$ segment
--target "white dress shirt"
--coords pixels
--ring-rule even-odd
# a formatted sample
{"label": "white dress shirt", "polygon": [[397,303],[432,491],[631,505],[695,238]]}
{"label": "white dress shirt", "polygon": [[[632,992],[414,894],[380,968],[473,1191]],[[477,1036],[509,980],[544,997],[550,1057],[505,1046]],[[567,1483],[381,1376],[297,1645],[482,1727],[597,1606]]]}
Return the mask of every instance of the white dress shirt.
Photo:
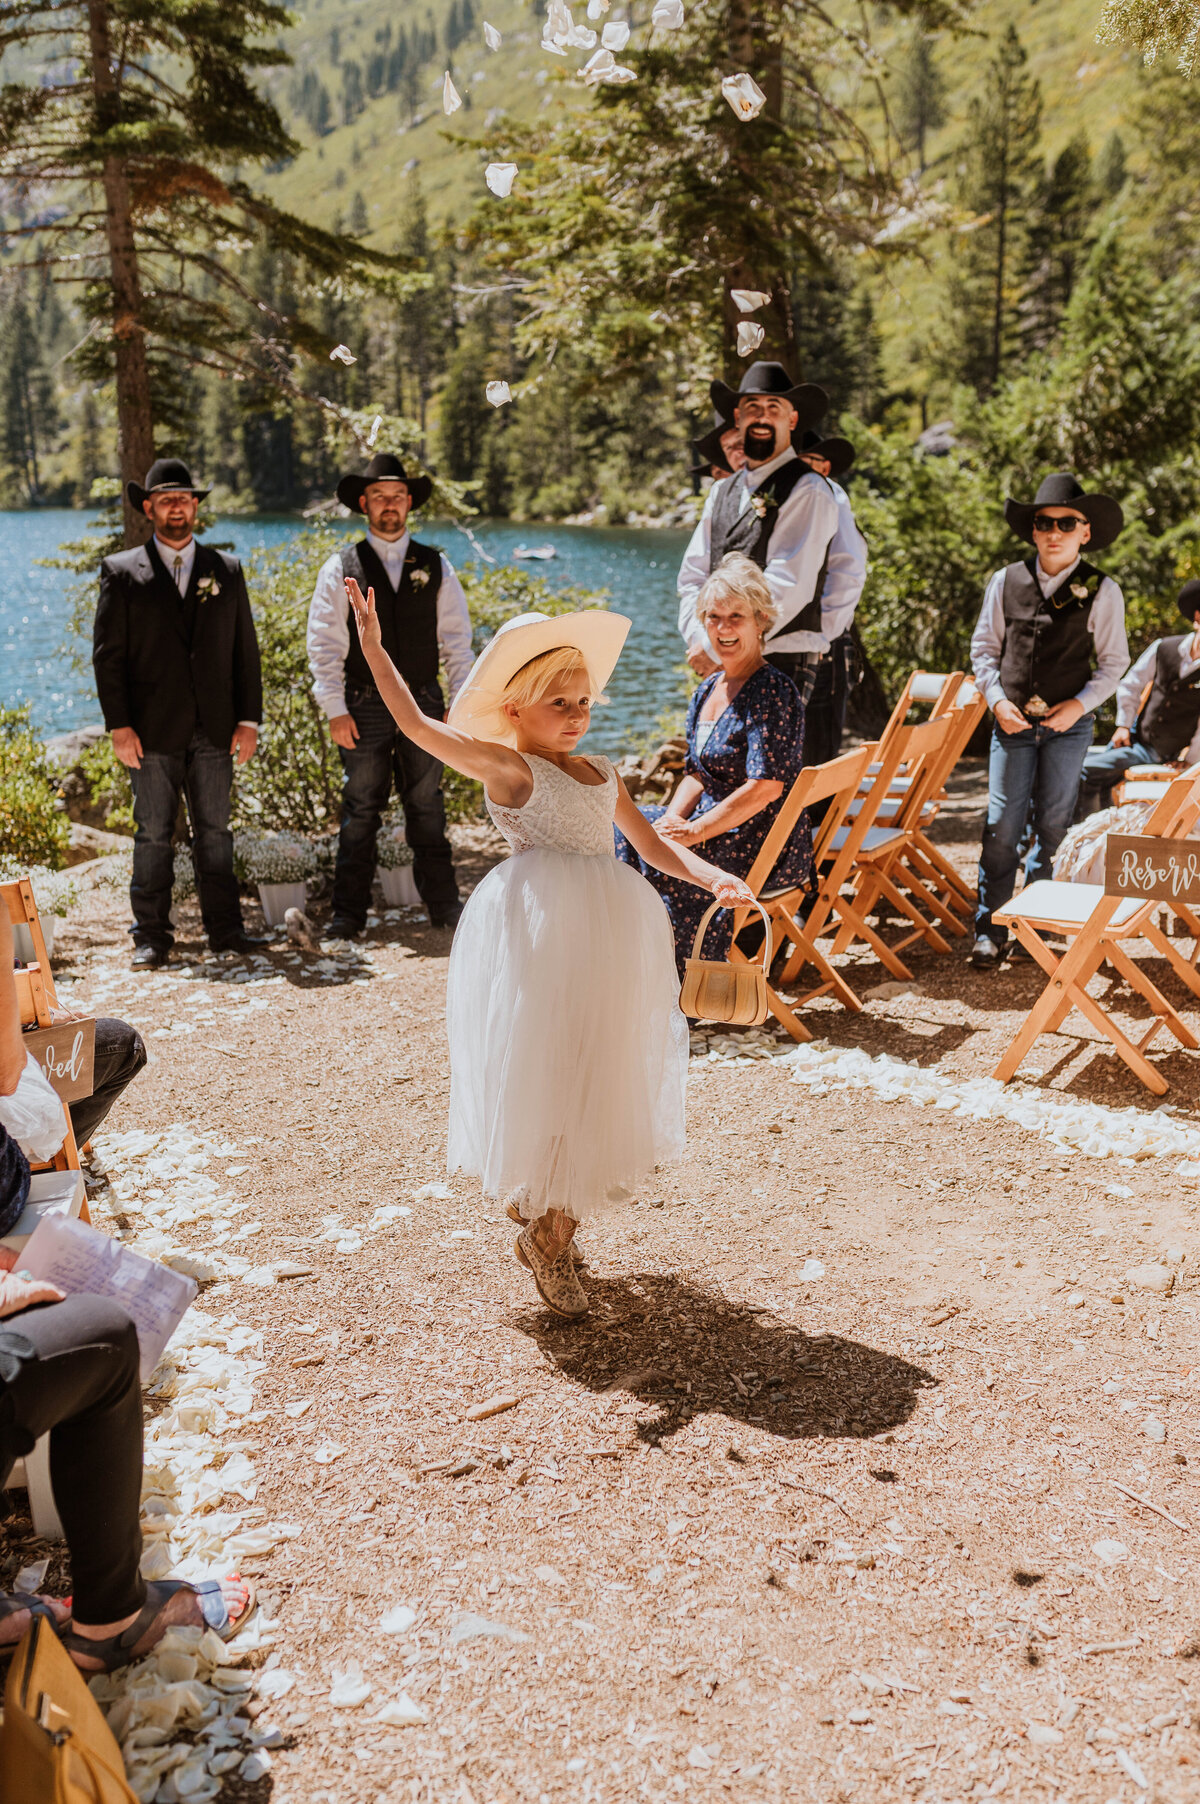
{"label": "white dress shirt", "polygon": [[[353,628],[339,553],[332,554],[319,572],[308,614],[307,647],[315,697],[330,719],[346,713],[344,665]],[[459,578],[445,555],[441,553],[441,578],[437,595],[437,637],[447,670],[451,703],[467,677],[473,661],[471,621]],[[366,539],[382,562],[394,588],[398,584],[410,543],[407,530],[396,540],[383,540],[368,530]]]}
{"label": "white dress shirt", "polygon": [[822,631],[830,644],[847,631],[853,621],[867,576],[867,543],[854,517],[849,497],[840,484],[830,478],[829,483],[837,503],[838,525],[830,546],[826,577],[821,596],[822,616]]}
{"label": "white dress shirt", "polygon": [[[183,547],[166,545],[155,533],[154,544],[168,574],[175,580],[181,595],[185,594],[189,583],[196,553],[196,540],[191,536]],[[177,573],[175,566],[175,559],[179,559],[179,568]]]}
{"label": "white dress shirt", "polygon": [[[838,526],[838,506],[829,482],[812,471],[801,477],[780,507],[771,534],[764,574],[783,624],[787,622],[814,596],[821,567]],[[710,650],[708,638],[696,617],[695,606],[699,591],[709,574],[712,511],[722,483],[714,483],[683,559],[677,582],[680,632],[690,651]],[[765,652],[805,653],[829,651],[827,632],[795,631],[766,635]],[[780,455],[754,468],[746,467],[743,512],[750,504],[751,495],[778,469],[797,457],[790,444]]]}
{"label": "white dress shirt", "polygon": [[[1122,678],[1116,692],[1117,725],[1132,730],[1137,722],[1143,691],[1153,682],[1157,656],[1161,640],[1154,640]],[[1182,660],[1180,674],[1185,680],[1194,675],[1200,665],[1200,632],[1194,634]],[[1200,761],[1200,721],[1186,751],[1180,754],[1181,761],[1190,766]]]}
{"label": "white dress shirt", "polygon": [[[1075,697],[1087,714],[1115,693],[1129,663],[1122,590],[1111,577],[1102,578],[1089,612],[1088,627],[1094,641],[1097,670]],[[976,683],[992,711],[999,700],[1006,699],[998,671],[1006,633],[1002,602],[1004,570],[999,570],[989,581],[980,615],[971,640],[971,662]],[[1077,557],[1067,569],[1052,577],[1037,562],[1036,578],[1047,598],[1068,582],[1081,561]]]}

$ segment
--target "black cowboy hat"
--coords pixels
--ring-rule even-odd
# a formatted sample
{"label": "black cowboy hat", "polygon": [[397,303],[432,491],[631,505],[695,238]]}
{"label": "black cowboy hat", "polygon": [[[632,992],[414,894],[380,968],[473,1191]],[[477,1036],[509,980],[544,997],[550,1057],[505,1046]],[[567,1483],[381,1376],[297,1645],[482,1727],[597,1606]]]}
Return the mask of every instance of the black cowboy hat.
{"label": "black cowboy hat", "polygon": [[710,395],[716,411],[727,420],[732,419],[739,398],[749,395],[774,395],[790,401],[799,414],[796,431],[814,427],[828,410],[829,398],[825,390],[813,384],[794,385],[784,367],[777,362],[761,361],[751,365],[743,372],[737,391],[718,378],[710,384]]}
{"label": "black cowboy hat", "polygon": [[126,485],[126,493],[133,509],[140,514],[144,502],[151,494],[169,491],[186,491],[199,500],[204,499],[211,490],[195,487],[187,465],[179,459],[163,458],[155,461],[146,476],[144,485],[131,481]]}
{"label": "black cowboy hat", "polygon": [[1200,613],[1200,579],[1191,579],[1183,584],[1178,595],[1178,604],[1184,617],[1190,624],[1194,624],[1196,616]]}
{"label": "black cowboy hat", "polygon": [[801,434],[793,433],[793,445],[799,455],[814,454],[830,463],[830,478],[838,478],[847,472],[855,460],[856,451],[849,441],[837,436],[823,437],[817,431],[809,430]]}
{"label": "black cowboy hat", "polygon": [[1092,529],[1088,550],[1101,550],[1117,538],[1123,526],[1123,512],[1119,503],[1107,495],[1087,495],[1072,473],[1060,472],[1046,476],[1040,485],[1033,504],[1019,503],[1009,497],[1005,504],[1005,516],[1015,535],[1034,544],[1032,526],[1035,515],[1044,507],[1071,508],[1088,521]]}
{"label": "black cowboy hat", "polygon": [[383,480],[403,481],[408,488],[413,510],[421,508],[432,494],[432,480],[427,476],[410,476],[401,461],[391,453],[380,453],[373,457],[363,473],[347,473],[338,482],[336,492],[338,500],[351,511],[362,512],[363,491],[370,483]]}
{"label": "black cowboy hat", "polygon": [[693,453],[697,460],[692,473],[698,475],[707,475],[714,466],[731,474],[731,469],[721,445],[721,437],[730,430],[734,423],[717,412],[712,428],[705,434],[691,441]]}

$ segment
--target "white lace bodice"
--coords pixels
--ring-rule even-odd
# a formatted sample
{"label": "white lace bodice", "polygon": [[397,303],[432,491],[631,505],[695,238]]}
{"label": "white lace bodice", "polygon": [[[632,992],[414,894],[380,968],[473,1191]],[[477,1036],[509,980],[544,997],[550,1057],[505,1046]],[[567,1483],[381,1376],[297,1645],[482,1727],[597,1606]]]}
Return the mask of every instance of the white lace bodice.
{"label": "white lace bodice", "polygon": [[515,853],[541,848],[591,856],[614,855],[613,825],[618,784],[612,763],[604,757],[592,756],[587,760],[606,780],[598,785],[584,785],[553,764],[532,754],[523,754],[530,769],[534,786],[529,800],[520,808],[501,807],[486,796],[487,811]]}

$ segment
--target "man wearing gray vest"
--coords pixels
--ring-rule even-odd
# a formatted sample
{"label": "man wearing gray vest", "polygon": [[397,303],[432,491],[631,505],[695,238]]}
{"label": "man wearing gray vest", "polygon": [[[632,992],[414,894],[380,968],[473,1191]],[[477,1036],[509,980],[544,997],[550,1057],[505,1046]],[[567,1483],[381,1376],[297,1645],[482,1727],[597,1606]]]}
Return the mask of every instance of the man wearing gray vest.
{"label": "man wearing gray vest", "polygon": [[1155,639],[1134,663],[1116,689],[1117,727],[1108,745],[1090,750],[1085,757],[1080,788],[1079,814],[1083,815],[1111,805],[1113,786],[1132,768],[1141,765],[1177,765],[1180,769],[1200,763],[1200,579],[1189,579],[1179,591],[1178,604],[1189,630],[1182,634]]}
{"label": "man wearing gray vest", "polygon": [[794,385],[780,363],[758,362],[746,369],[736,393],[720,380],[710,386],[714,406],[723,418],[733,417],[742,434],[745,464],[736,474],[712,487],[678,573],[679,628],[688,648],[688,661],[702,677],[718,667],[707,650],[707,639],[696,618],[695,603],[700,587],[729,551],[743,552],[760,565],[775,600],[778,618],[763,642],[767,661],[793,679],[806,702],[822,658],[828,655],[829,641],[822,631],[821,601],[831,544],[838,527],[837,503],[829,482],[797,457],[792,435],[813,426],[828,409],[828,396],[816,385]]}
{"label": "man wearing gray vest", "polygon": [[367,514],[367,535],[330,556],[319,573],[308,614],[307,645],[315,695],[329,717],[331,734],[339,750],[345,774],[329,936],[353,940],[364,929],[376,859],[376,836],[395,781],[404,810],[406,836],[413,853],[413,876],[433,926],[453,928],[462,912],[445,824],[441,763],[401,734],[376,688],[350,619],[345,579],[353,576],[364,593],[374,589],[386,649],[427,715],[443,720],[447,708],[438,681],[440,656],[445,656],[451,701],[472,667],[471,623],[459,579],[443,553],[411,538],[407,528],[408,513],[426,502],[433,487],[428,477],[409,476],[395,455],[378,454],[363,473],[343,476],[337,487],[338,500],[353,511]]}

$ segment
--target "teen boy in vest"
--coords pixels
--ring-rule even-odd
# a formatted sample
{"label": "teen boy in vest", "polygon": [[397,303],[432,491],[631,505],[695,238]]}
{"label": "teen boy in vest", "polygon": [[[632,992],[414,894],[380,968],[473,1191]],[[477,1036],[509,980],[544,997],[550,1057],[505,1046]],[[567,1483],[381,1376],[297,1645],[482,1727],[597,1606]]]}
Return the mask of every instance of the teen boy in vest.
{"label": "teen boy in vest", "polygon": [[980,857],[973,965],[995,969],[1003,956],[1007,934],[993,925],[992,915],[1013,897],[1022,834],[1032,805],[1035,840],[1027,862],[1027,881],[1052,878],[1052,859],[1073,817],[1084,759],[1091,742],[1094,710],[1114,692],[1128,665],[1123,596],[1116,582],[1082,558],[1084,547],[1100,550],[1115,540],[1124,522],[1121,507],[1106,495],[1087,495],[1072,475],[1061,473],[1045,477],[1032,504],[1006,501],[1005,516],[1016,535],[1034,545],[1036,554],[993,575],[970,646],[975,680],[993,713],[988,810]]}
{"label": "teen boy in vest", "polygon": [[[829,642],[822,630],[821,599],[830,547],[838,526],[837,504],[829,483],[798,459],[791,435],[815,424],[828,408],[828,395],[815,385],[796,386],[779,363],[759,362],[748,367],[736,393],[720,380],[710,385],[713,403],[722,418],[732,416],[742,435],[745,465],[728,479],[714,484],[681,565],[677,586],[680,601],[679,629],[687,645],[689,664],[702,676],[716,668],[694,610],[700,587],[729,551],[745,552],[762,568],[777,607],[778,621],[764,639],[767,660],[794,680],[806,702]],[[812,763],[806,740],[804,763]]]}
{"label": "teen boy in vest", "polygon": [[353,575],[364,593],[373,588],[387,650],[428,716],[444,719],[445,703],[438,683],[439,647],[446,663],[452,701],[472,663],[471,624],[460,582],[444,554],[409,537],[408,513],[426,502],[433,486],[427,477],[409,477],[395,455],[376,455],[362,475],[345,475],[336,487],[339,501],[368,518],[367,536],[331,556],[320,570],[309,611],[306,642],[316,698],[326,711],[345,774],[329,936],[354,939],[364,929],[376,859],[376,837],[395,777],[405,815],[406,838],[413,851],[414,881],[435,927],[454,927],[462,911],[445,824],[441,763],[399,733],[375,686],[350,619],[345,583]]}
{"label": "teen boy in vest", "polygon": [[[1178,763],[1182,769],[1200,762],[1200,580],[1193,579],[1182,586],[1177,601],[1189,628],[1185,633],[1155,640],[1133,665],[1117,689],[1117,728],[1107,747],[1090,749],[1085,758],[1080,791],[1080,814],[1087,814],[1112,805],[1112,787],[1134,765]],[[1141,698],[1150,686],[1144,708]]]}

